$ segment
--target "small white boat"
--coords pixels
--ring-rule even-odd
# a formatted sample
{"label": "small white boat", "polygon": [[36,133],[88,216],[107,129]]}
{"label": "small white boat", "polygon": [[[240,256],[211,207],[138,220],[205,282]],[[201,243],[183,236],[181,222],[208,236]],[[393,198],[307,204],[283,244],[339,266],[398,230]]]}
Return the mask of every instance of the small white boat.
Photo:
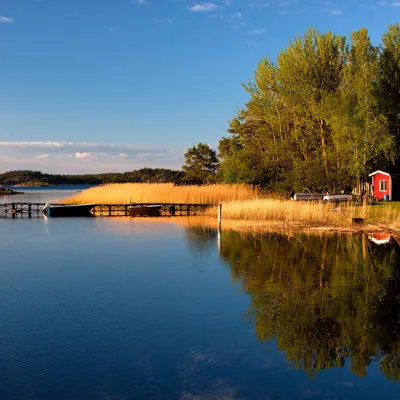
{"label": "small white boat", "polygon": [[332,201],[336,202],[345,201],[349,201],[353,200],[353,196],[350,194],[331,194],[323,196],[323,200],[326,201]]}
{"label": "small white boat", "polygon": [[319,201],[323,199],[323,194],[317,193],[295,193],[292,199],[296,201]]}

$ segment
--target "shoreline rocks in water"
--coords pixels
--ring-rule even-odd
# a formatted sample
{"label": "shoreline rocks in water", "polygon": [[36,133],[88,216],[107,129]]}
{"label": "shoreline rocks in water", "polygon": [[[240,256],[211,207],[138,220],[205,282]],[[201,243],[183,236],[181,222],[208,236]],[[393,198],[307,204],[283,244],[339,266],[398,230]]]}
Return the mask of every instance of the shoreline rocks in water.
{"label": "shoreline rocks in water", "polygon": [[13,185],[15,186],[13,187],[46,187],[55,186],[46,182],[36,181],[31,181],[29,182],[25,182]]}
{"label": "shoreline rocks in water", "polygon": [[6,196],[13,195],[24,194],[26,193],[16,191],[11,189],[3,188],[0,187],[0,196]]}

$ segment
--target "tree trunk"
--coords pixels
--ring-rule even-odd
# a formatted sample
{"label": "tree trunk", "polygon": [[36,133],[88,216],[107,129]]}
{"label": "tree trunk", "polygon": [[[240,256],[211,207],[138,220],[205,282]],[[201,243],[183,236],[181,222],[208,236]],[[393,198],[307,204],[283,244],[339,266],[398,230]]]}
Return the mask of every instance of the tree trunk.
{"label": "tree trunk", "polygon": [[323,160],[325,173],[326,179],[328,176],[328,165],[327,154],[325,138],[325,132],[324,125],[325,125],[323,120],[319,120],[320,132],[321,143],[322,149]]}

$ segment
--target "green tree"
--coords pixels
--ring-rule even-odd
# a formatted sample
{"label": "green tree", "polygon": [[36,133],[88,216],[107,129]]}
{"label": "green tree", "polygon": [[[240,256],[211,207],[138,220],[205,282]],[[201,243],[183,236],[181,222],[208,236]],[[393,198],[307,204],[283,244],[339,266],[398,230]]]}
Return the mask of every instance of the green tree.
{"label": "green tree", "polygon": [[379,67],[380,71],[379,80],[379,99],[382,110],[387,118],[391,134],[396,138],[397,148],[400,148],[400,23],[388,27],[388,31],[382,36],[382,46],[379,59]]}
{"label": "green tree", "polygon": [[366,29],[362,29],[351,34],[351,44],[346,54],[346,64],[343,71],[342,84],[340,90],[339,102],[335,106],[336,111],[330,122],[334,132],[334,142],[341,155],[341,165],[345,166],[342,174],[346,172],[358,182],[367,180],[371,169],[379,167],[381,160],[394,160],[395,139],[389,132],[386,118],[379,108],[378,88],[376,83],[379,73],[378,47],[374,47],[371,43]]}
{"label": "green tree", "polygon": [[[371,170],[393,164],[396,152],[396,131],[400,113],[400,103],[396,97],[400,91],[396,82],[400,82],[400,27],[395,25],[384,38],[384,53],[380,54],[380,48],[371,45],[366,28],[353,33],[348,43],[345,37],[328,32],[323,34],[311,28],[301,37],[296,38],[279,54],[275,64],[266,58],[260,61],[254,74],[254,80],[243,86],[249,95],[249,100],[230,122],[229,132],[232,136],[221,140],[219,147],[221,162],[222,179],[228,182],[258,183],[275,190],[339,190],[351,188],[361,181],[365,181]],[[392,85],[390,90],[392,101],[383,101],[387,85]]]}
{"label": "green tree", "polygon": [[186,178],[191,179],[199,179],[206,182],[214,181],[219,168],[219,162],[215,151],[209,145],[200,143],[199,144],[188,149],[188,150],[184,155],[186,160],[185,164],[182,168],[186,174]]}

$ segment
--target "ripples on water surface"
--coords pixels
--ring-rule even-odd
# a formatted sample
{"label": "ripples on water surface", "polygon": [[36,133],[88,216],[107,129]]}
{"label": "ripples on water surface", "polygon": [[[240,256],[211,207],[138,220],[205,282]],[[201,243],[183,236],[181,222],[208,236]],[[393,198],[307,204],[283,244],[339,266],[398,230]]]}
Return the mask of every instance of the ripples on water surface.
{"label": "ripples on water surface", "polygon": [[379,246],[363,236],[351,237],[296,235],[290,237],[270,234],[257,237],[225,232],[221,236],[219,251],[216,232],[166,223],[93,218],[89,219],[34,219],[0,220],[1,265],[0,272],[0,399],[7,399],[277,399],[310,399],[397,398],[399,394],[400,367],[399,284],[399,246],[393,237],[388,245]]}

